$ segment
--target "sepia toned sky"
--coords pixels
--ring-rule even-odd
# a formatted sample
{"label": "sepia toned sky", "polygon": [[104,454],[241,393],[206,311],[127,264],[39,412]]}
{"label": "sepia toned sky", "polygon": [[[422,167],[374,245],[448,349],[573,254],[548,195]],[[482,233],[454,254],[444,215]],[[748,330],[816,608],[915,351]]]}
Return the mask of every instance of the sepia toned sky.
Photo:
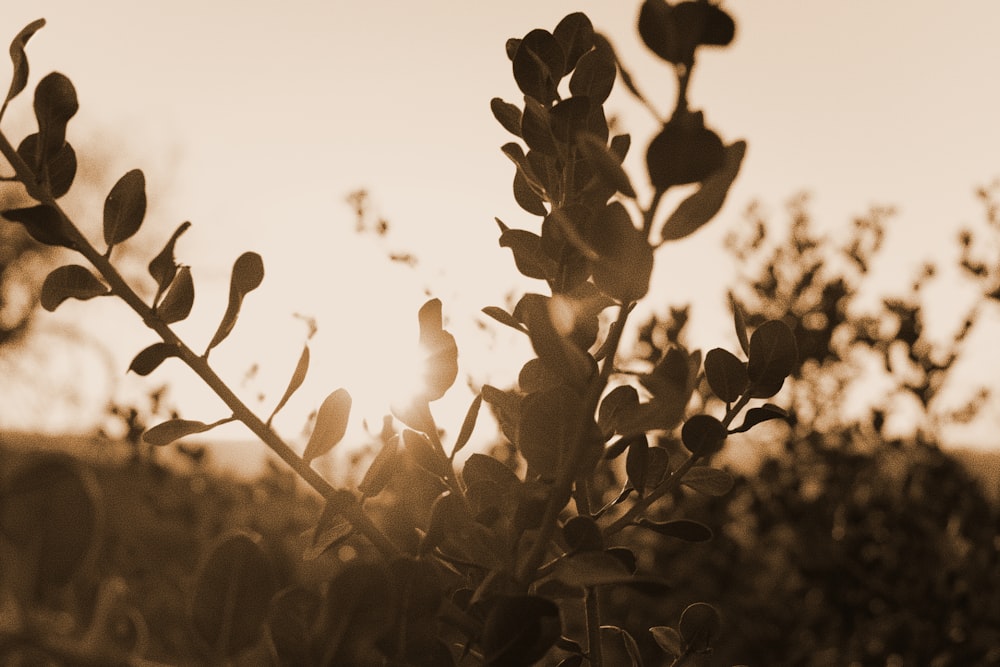
{"label": "sepia toned sky", "polygon": [[[502,304],[505,293],[518,286],[507,251],[497,247],[494,215],[515,227],[535,223],[510,197],[511,165],[497,148],[510,139],[489,113],[492,96],[518,101],[503,43],[536,27],[551,29],[567,12],[584,11],[611,40],[643,89],[666,113],[673,100],[672,74],[640,46],[634,27],[639,4],[614,1],[404,2],[366,3],[337,1],[258,2],[7,0],[0,16],[0,38],[7,40],[30,21],[43,16],[49,22],[28,44],[33,83],[50,70],[62,71],[75,83],[82,108],[68,132],[95,184],[67,196],[67,206],[96,231],[102,194],[129,168],[144,169],[151,206],[146,223],[124,265],[140,281],[147,261],[182,220],[195,223],[177,246],[178,259],[191,264],[198,290],[194,316],[178,328],[199,349],[225,309],[229,266],[244,249],[262,253],[268,275],[260,291],[248,297],[242,324],[215,357],[221,369],[248,397],[262,391],[273,404],[294,364],[308,330],[296,313],[315,318],[320,331],[311,342],[315,370],[281,422],[291,435],[327,392],[346,385],[377,430],[382,388],[407,361],[416,332],[416,311],[430,293],[441,298],[462,352],[462,373],[478,381],[516,371],[520,364],[498,354],[476,323],[479,307]],[[727,0],[722,4],[738,22],[734,45],[701,55],[689,96],[725,140],[748,139],[744,168],[718,221],[692,238],[661,250],[653,291],[656,308],[697,298],[695,335],[702,348],[732,345],[721,294],[733,271],[719,245],[753,198],[778,219],[785,200],[800,190],[813,191],[812,209],[824,229],[835,233],[874,203],[898,207],[880,271],[887,282],[905,286],[923,259],[953,260],[957,229],[982,220],[973,190],[1000,176],[1000,96],[995,79],[1000,57],[1000,4],[979,0],[934,3],[905,0],[814,2]],[[61,316],[100,340],[116,340],[114,362],[123,373],[132,354],[152,339],[115,303],[68,304]],[[642,185],[641,157],[655,122],[626,93],[616,90],[607,106],[633,138],[632,180]],[[187,418],[212,420],[219,405],[176,369],[165,369],[161,379],[179,382],[174,393]],[[391,223],[388,237],[357,233],[346,194],[361,187],[370,190],[372,214]],[[16,137],[29,131],[30,96],[26,93],[3,122]],[[131,377],[106,380],[125,393],[149,385]],[[385,260],[402,251],[418,257],[416,269]],[[460,419],[468,393],[448,409]]]}

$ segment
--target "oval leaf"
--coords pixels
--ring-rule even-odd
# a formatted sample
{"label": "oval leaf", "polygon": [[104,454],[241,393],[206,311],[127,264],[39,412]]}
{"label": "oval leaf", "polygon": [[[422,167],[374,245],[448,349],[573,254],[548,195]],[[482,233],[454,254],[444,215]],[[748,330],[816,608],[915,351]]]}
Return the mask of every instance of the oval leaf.
{"label": "oval leaf", "polygon": [[65,144],[66,127],[68,122],[76,113],[79,107],[76,92],[70,80],[64,75],[57,72],[52,72],[44,77],[36,86],[34,100],[34,109],[39,128],[40,164],[47,165],[59,152]]}
{"label": "oval leaf", "polygon": [[161,297],[175,277],[177,268],[174,258],[174,248],[178,237],[192,225],[187,220],[177,228],[159,254],[149,263],[148,268],[150,274],[157,282],[157,292],[153,304],[158,304]]}
{"label": "oval leaf", "polygon": [[145,215],[147,204],[144,173],[140,170],[134,168],[119,179],[106,198],[104,206],[103,229],[105,242],[110,247],[126,240],[135,234],[140,227]]}
{"label": "oval leaf", "polygon": [[543,104],[548,104],[558,98],[557,85],[565,70],[566,59],[561,46],[552,34],[542,29],[536,29],[528,33],[519,43],[512,62],[514,79],[522,92]]}
{"label": "oval leaf", "polygon": [[[25,47],[30,38],[47,23],[43,17],[28,24],[15,36],[10,45],[9,51],[13,65],[13,74],[9,90],[3,104],[5,110],[10,101],[25,89],[29,74],[29,67],[25,52]],[[0,110],[0,117],[2,117],[2,110]]]}
{"label": "oval leaf", "polygon": [[699,522],[688,520],[677,520],[662,522],[657,522],[641,517],[634,525],[647,529],[665,536],[672,537],[689,542],[703,542],[711,540],[713,535],[711,529]]}
{"label": "oval leaf", "polygon": [[717,610],[711,605],[704,603],[694,603],[686,608],[682,614],[678,626],[679,633],[686,645],[686,650],[698,653],[706,652],[717,637],[721,628],[721,619]]}
{"label": "oval leaf", "polygon": [[738,427],[730,430],[730,433],[739,433],[747,431],[758,424],[767,421],[778,419],[783,419],[787,420],[789,416],[788,412],[779,406],[768,403],[762,406],[751,408],[746,414],[743,423]]}
{"label": "oval leaf", "polygon": [[674,657],[680,656],[683,652],[683,647],[682,640],[679,633],[673,628],[666,626],[654,626],[649,629],[657,645],[667,654]]}
{"label": "oval leaf", "polygon": [[[76,174],[78,165],[75,151],[69,143],[65,143],[49,160],[46,166],[51,197],[57,199],[65,195],[71,187]],[[35,133],[27,136],[16,150],[23,160],[37,170],[40,170],[42,156],[40,152],[39,135]]]}
{"label": "oval leaf", "polygon": [[749,379],[745,363],[723,348],[714,348],[705,355],[704,366],[706,378],[712,390],[720,400],[730,403],[739,399],[749,384]]}
{"label": "oval leaf", "polygon": [[219,658],[231,658],[258,640],[275,588],[272,572],[267,557],[254,537],[244,533],[236,533],[224,537],[215,545],[199,568],[191,610],[192,627],[197,635],[212,648],[212,653]]}
{"label": "oval leaf", "polygon": [[748,373],[751,383],[751,395],[755,398],[768,398],[779,392],[786,377],[792,373],[797,362],[797,349],[795,335],[787,325],[779,320],[771,320],[758,327],[750,338],[749,347]]}
{"label": "oval leaf", "polygon": [[628,176],[621,165],[621,160],[604,142],[594,135],[589,133],[581,133],[577,138],[578,147],[585,158],[595,170],[602,181],[628,197],[635,198],[636,194]]}
{"label": "oval leaf", "polygon": [[708,222],[721,210],[731,186],[738,174],[747,146],[746,141],[738,141],[725,148],[723,165],[703,181],[696,192],[680,203],[664,224],[661,233],[662,240],[667,241],[680,239],[692,234]]}
{"label": "oval leaf", "polygon": [[267,421],[269,426],[274,417],[287,402],[294,393],[302,384],[307,374],[310,360],[310,351],[308,345],[305,345],[298,361],[295,369],[287,387],[283,395],[274,409]]}
{"label": "oval leaf", "polygon": [[452,459],[468,442],[476,425],[479,411],[483,400],[481,391],[474,399],[469,408],[466,414],[455,442],[451,456]]}
{"label": "oval leaf", "polygon": [[509,132],[517,137],[521,136],[520,125],[521,127],[521,112],[520,108],[513,104],[508,103],[500,98],[496,97],[492,99],[490,104],[492,113],[501,126]]}
{"label": "oval leaf", "polygon": [[682,484],[709,496],[723,496],[733,488],[734,478],[726,471],[705,466],[694,466],[682,477]]}
{"label": "oval leaf", "polygon": [[32,207],[3,210],[2,215],[9,220],[22,224],[30,236],[40,243],[53,246],[60,246],[74,249],[75,245],[65,227],[63,218],[57,210],[47,205],[38,205]]}
{"label": "oval leaf", "polygon": [[204,432],[222,423],[221,421],[209,424],[199,421],[179,419],[172,419],[151,428],[143,434],[143,440],[155,446],[163,446],[188,435]]}
{"label": "oval leaf", "polygon": [[398,438],[393,437],[385,443],[367,470],[358,488],[364,497],[373,497],[378,495],[390,481],[399,467]]}
{"label": "oval leaf", "polygon": [[239,314],[244,297],[260,285],[264,276],[264,268],[261,256],[254,252],[245,252],[235,261],[231,277],[231,282],[227,309],[217,330],[206,349],[206,353],[218,345],[231,333]]}
{"label": "oval leaf", "polygon": [[160,342],[153,344],[139,352],[132,361],[128,369],[140,376],[147,376],[157,368],[167,358],[179,356],[179,351],[176,345]]}
{"label": "oval leaf", "polygon": [[693,455],[706,456],[716,452],[721,448],[728,433],[726,428],[717,418],[704,414],[699,414],[691,417],[684,423],[681,433],[683,444]]}
{"label": "oval leaf", "polygon": [[95,297],[110,294],[110,289],[89,271],[85,267],[77,265],[67,265],[53,270],[46,278],[43,284],[40,297],[40,303],[46,310],[52,312],[64,301],[69,298],[81,300],[88,300]]}
{"label": "oval leaf", "polygon": [[194,286],[189,266],[180,266],[171,284],[162,301],[156,308],[157,315],[167,324],[173,323],[184,320],[190,313],[193,306],[194,296]]}
{"label": "oval leaf", "polygon": [[303,458],[306,462],[310,462],[316,458],[325,454],[341,441],[346,432],[352,403],[352,398],[345,388],[339,388],[326,398],[319,409],[315,425],[303,454]]}

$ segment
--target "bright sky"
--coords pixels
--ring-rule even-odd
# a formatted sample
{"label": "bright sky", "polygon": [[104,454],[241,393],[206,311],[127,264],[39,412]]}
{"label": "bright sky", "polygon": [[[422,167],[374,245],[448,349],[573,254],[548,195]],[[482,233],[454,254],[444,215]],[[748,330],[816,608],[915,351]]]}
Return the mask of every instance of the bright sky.
{"label": "bright sky", "polygon": [[[6,0],[0,27],[5,42],[35,17],[49,20],[28,46],[33,82],[54,69],[72,78],[82,105],[68,136],[78,150],[115,165],[97,176],[102,194],[129,168],[143,168],[152,207],[140,236],[155,252],[180,221],[195,223],[178,245],[178,258],[192,265],[198,292],[193,316],[179,328],[197,349],[210,337],[225,306],[229,268],[243,249],[262,253],[268,275],[262,289],[248,297],[242,325],[214,358],[236,385],[253,363],[260,363],[260,377],[242,390],[249,397],[264,388],[274,404],[298,356],[306,329],[293,313],[316,316],[320,331],[311,343],[315,368],[281,423],[291,437],[326,393],[345,385],[376,429],[384,400],[369,378],[391,377],[392,357],[416,338],[416,313],[429,287],[442,301],[459,343],[462,373],[481,381],[501,367],[512,377],[520,364],[489,354],[489,340],[474,326],[479,307],[499,304],[515,282],[508,252],[497,247],[494,215],[515,227],[535,223],[510,197],[511,165],[497,148],[510,139],[489,114],[490,97],[518,100],[503,42],[537,27],[551,28],[570,11],[583,11],[609,36],[645,91],[666,111],[673,94],[671,74],[640,46],[634,27],[639,4],[619,0],[383,3],[305,0],[295,2]],[[726,140],[748,139],[748,158],[719,220],[692,238],[662,250],[653,293],[659,306],[709,295],[694,313],[705,321],[693,336],[704,349],[733,343],[728,328],[719,330],[720,290],[732,273],[718,244],[751,199],[760,197],[778,220],[784,200],[802,188],[815,192],[813,211],[827,229],[844,226],[874,203],[895,204],[900,210],[881,269],[905,286],[912,267],[930,255],[950,259],[957,227],[982,219],[972,191],[1000,175],[1000,102],[995,83],[1000,54],[1000,3],[960,0],[946,4],[903,0],[819,2],[728,0],[722,4],[737,18],[737,36],[732,48],[704,54],[697,68],[690,98]],[[69,305],[63,315],[110,342],[120,372],[150,338],[111,301]],[[376,214],[388,218],[394,231],[388,241],[356,237],[347,192],[369,188]],[[633,137],[633,166],[637,168],[654,123],[623,91],[607,103]],[[219,405],[194,385],[181,383],[174,396],[188,418],[215,420]],[[101,199],[85,189],[76,197],[80,217],[96,229]],[[416,272],[385,262],[387,251],[412,251],[421,261]],[[4,127],[31,116],[27,93]],[[469,397],[458,391],[449,413],[460,418]],[[180,369],[170,369],[153,380],[187,377]],[[120,381],[127,390],[143,385],[132,377]],[[132,265],[141,278],[145,257]],[[455,432],[453,417],[441,425]]]}

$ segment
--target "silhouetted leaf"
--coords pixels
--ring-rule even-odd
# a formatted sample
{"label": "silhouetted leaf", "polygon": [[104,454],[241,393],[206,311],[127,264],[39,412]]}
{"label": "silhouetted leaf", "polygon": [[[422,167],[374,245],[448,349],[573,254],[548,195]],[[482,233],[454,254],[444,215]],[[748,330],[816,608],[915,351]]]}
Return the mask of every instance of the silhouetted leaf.
{"label": "silhouetted leaf", "polygon": [[680,656],[684,650],[682,640],[678,632],[673,628],[666,626],[655,626],[650,628],[651,633],[658,646],[667,654],[674,657]]}
{"label": "silhouetted leaf", "polygon": [[741,348],[745,355],[749,355],[750,348],[746,320],[742,309],[731,292],[729,292],[728,297],[733,314],[734,322],[734,326]]}
{"label": "silhouetted leaf", "polygon": [[[501,247],[511,248],[518,271],[526,277],[545,280],[553,278],[558,273],[558,267],[555,261],[542,251],[541,238],[536,234],[525,230],[515,229],[507,229],[501,234],[499,242]],[[541,215],[546,215],[543,207]]]}
{"label": "silhouetted leaf", "polygon": [[710,605],[705,603],[695,603],[688,606],[682,614],[678,626],[679,633],[688,650],[695,652],[706,652],[718,636],[721,629],[721,621],[718,611]]}
{"label": "silhouetted leaf", "polygon": [[515,200],[522,209],[535,215],[544,216],[548,213],[543,200],[528,183],[522,170],[518,168],[515,172],[512,188]]}
{"label": "silhouetted leaf", "polygon": [[598,423],[603,433],[607,436],[623,432],[621,426],[626,423],[638,408],[639,404],[638,391],[630,385],[621,385],[611,390],[601,401],[598,416]]}
{"label": "silhouetted leaf", "polygon": [[605,143],[592,134],[586,133],[577,136],[577,145],[581,152],[595,170],[602,181],[628,197],[635,198],[636,194],[628,177],[621,165],[621,159]]}
{"label": "silhouetted leaf", "polygon": [[314,428],[302,456],[305,461],[309,462],[327,453],[342,440],[346,432],[352,403],[352,398],[346,389],[339,388],[327,396],[318,411]]}
{"label": "silhouetted leaf", "polygon": [[28,24],[15,36],[10,45],[9,50],[13,66],[13,74],[8,92],[0,112],[0,117],[10,101],[23,91],[26,86],[29,74],[29,67],[25,52],[25,46],[31,37],[46,24],[45,19],[41,18]]}
{"label": "silhouetted leaf", "polygon": [[602,551],[594,551],[588,550],[567,556],[558,562],[552,576],[567,585],[585,588],[596,586],[626,584],[632,581],[633,576],[619,559]]}
{"label": "silhouetted leaf", "polygon": [[683,485],[710,496],[722,496],[729,492],[734,484],[734,479],[727,471],[703,466],[693,466],[684,476],[682,480]]}
{"label": "silhouetted leaf", "polygon": [[79,569],[95,545],[96,533],[99,529],[98,488],[90,472],[68,458],[46,457],[15,469],[5,481],[0,498],[0,531],[21,554],[22,558],[33,565],[34,579],[31,594],[39,595],[45,587],[66,585]]}
{"label": "silhouetted leaf", "polygon": [[522,92],[543,104],[548,104],[559,97],[556,88],[562,75],[566,70],[566,57],[557,40],[548,31],[537,29],[528,33],[519,43],[512,62],[514,79]]}
{"label": "silhouetted leaf", "polygon": [[479,412],[483,399],[481,391],[473,400],[465,416],[458,435],[452,450],[451,459],[468,443],[476,424]]}
{"label": "silhouetted leaf", "polygon": [[591,104],[588,98],[579,96],[574,96],[558,102],[549,110],[549,121],[553,137],[562,145],[567,146],[572,145],[575,141],[577,134],[587,131],[591,112]]}
{"label": "silhouetted leaf", "polygon": [[307,374],[310,360],[310,350],[307,343],[304,347],[288,385],[284,393],[268,419],[266,424],[270,425],[274,417],[287,402],[294,393],[302,384]]}
{"label": "silhouetted leaf", "polygon": [[155,446],[162,446],[189,435],[205,432],[221,424],[233,420],[228,418],[210,424],[199,421],[179,419],[172,419],[159,424],[147,430],[143,435],[143,440]]}
{"label": "silhouetted leaf", "polygon": [[138,231],[145,216],[147,201],[145,190],[145,180],[143,172],[137,168],[128,172],[119,179],[106,198],[104,206],[103,229],[105,242],[109,247],[122,242],[133,236]]}
{"label": "silhouetted leaf", "polygon": [[310,652],[312,628],[319,613],[322,601],[321,597],[313,591],[297,586],[291,586],[278,592],[271,601],[266,618],[267,631],[277,657],[281,665],[309,665],[313,659]]}
{"label": "silhouetted leaf", "polygon": [[481,644],[485,657],[485,666],[496,667],[533,664],[545,655],[561,634],[560,611],[555,603],[545,598],[529,595],[499,597],[493,604],[484,623]]}
{"label": "silhouetted leaf", "polygon": [[527,361],[522,367],[518,375],[517,385],[521,391],[527,394],[548,389],[563,383],[562,379],[551,371],[539,358],[534,358]]}
{"label": "silhouetted leaf", "polygon": [[579,421],[579,400],[565,385],[552,389],[527,395],[521,403],[521,417],[518,429],[518,449],[527,462],[530,471],[546,479],[555,479],[561,466],[565,463],[571,446],[570,437]]}
{"label": "silhouetted leaf", "polygon": [[402,434],[403,441],[405,449],[416,463],[430,473],[440,478],[446,477],[452,472],[448,459],[438,452],[427,437],[421,433],[406,428]]}
{"label": "silhouetted leaf", "polygon": [[747,369],[751,384],[751,395],[755,398],[768,398],[779,392],[785,379],[794,369],[797,359],[797,348],[794,334],[786,324],[778,320],[772,320],[764,323],[756,329],[750,338]]}
{"label": "silhouetted leaf", "polygon": [[206,353],[222,342],[231,332],[234,327],[240,311],[244,297],[260,285],[264,276],[264,268],[261,256],[254,252],[246,252],[236,259],[232,272],[228,304],[227,309],[217,330],[207,348]]}
{"label": "silhouetted leaf", "polygon": [[670,120],[651,142],[647,150],[647,167],[651,182],[656,189],[665,190],[674,186],[701,182],[723,167],[726,159],[726,150],[717,134],[704,126],[700,114],[690,114],[682,118]]}
{"label": "silhouetted leaf", "polygon": [[417,431],[429,434],[436,433],[436,425],[427,400],[421,397],[418,397],[400,404],[394,404],[390,406],[391,414],[407,426]]}
{"label": "silhouetted leaf", "polygon": [[575,96],[586,96],[594,106],[603,104],[612,91],[617,73],[616,65],[613,53],[605,49],[594,49],[581,57],[571,78],[569,86],[571,94]]}
{"label": "silhouetted leaf", "polygon": [[706,354],[704,364],[706,378],[713,392],[719,399],[728,403],[735,401],[743,394],[749,384],[749,379],[745,363],[727,350],[720,348],[714,348]]}
{"label": "silhouetted leaf", "polygon": [[695,455],[706,456],[718,451],[722,446],[727,436],[727,428],[717,419],[709,415],[697,414],[687,420],[681,430],[682,441],[687,449]]}
{"label": "silhouetted leaf", "polygon": [[32,207],[3,210],[2,215],[9,220],[20,223],[24,226],[29,235],[37,241],[45,245],[60,246],[75,249],[75,244],[70,240],[70,236],[65,227],[65,222],[57,210],[47,205],[37,205]]}
{"label": "silhouetted leaf", "polygon": [[502,432],[508,441],[516,445],[517,441],[517,430],[520,419],[520,405],[523,398],[515,392],[506,392],[489,385],[484,385],[481,391],[484,399],[493,409]]}
{"label": "silhouetted leaf", "polygon": [[87,269],[79,265],[67,265],[55,269],[47,276],[42,286],[40,297],[40,304],[48,311],[52,312],[65,300],[70,298],[85,300],[110,294],[110,289]]}
{"label": "silhouetted leaf", "polygon": [[212,653],[220,658],[231,658],[254,643],[259,637],[269,604],[276,588],[268,559],[260,547],[256,538],[244,533],[235,533],[224,536],[217,542],[199,568],[191,610],[192,627],[199,638],[212,647]]}
{"label": "silhouetted leaf", "polygon": [[522,333],[527,334],[527,331],[522,324],[511,315],[501,308],[493,306],[482,307],[482,312],[493,319]]}
{"label": "silhouetted leaf", "polygon": [[788,419],[788,412],[782,408],[776,405],[768,403],[762,406],[752,408],[747,411],[743,422],[739,427],[731,429],[729,433],[738,433],[745,432],[760,423],[767,421],[778,419]]}
{"label": "silhouetted leaf", "polygon": [[596,551],[604,550],[604,540],[600,528],[592,518],[585,516],[576,516],[568,519],[562,528],[564,538],[571,552]]}
{"label": "silhouetted leaf", "polygon": [[494,458],[484,454],[474,453],[465,462],[462,474],[463,481],[468,487],[484,481],[488,481],[497,484],[506,495],[521,482],[513,470]]}
{"label": "silhouetted leaf", "polygon": [[546,364],[549,370],[563,379],[572,386],[580,388],[585,386],[595,371],[596,363],[592,357],[578,347],[566,337],[559,334],[553,324],[550,312],[550,299],[541,295],[528,293],[524,295],[517,305],[514,316],[527,324],[532,346],[541,361]]}
{"label": "silhouetted leaf", "polygon": [[[57,199],[65,195],[71,186],[75,177],[78,165],[75,151],[69,143],[65,143],[49,160],[45,166],[48,178],[50,193],[53,198]],[[18,147],[17,151],[21,158],[36,171],[36,176],[40,176],[42,155],[40,151],[39,135],[35,133],[27,136]]]}
{"label": "silhouetted leaf", "polygon": [[492,113],[501,126],[509,132],[517,137],[521,137],[521,112],[520,108],[513,104],[508,103],[498,97],[492,99],[490,104]]}
{"label": "silhouetted leaf", "polygon": [[[526,97],[524,111],[522,115],[521,134],[529,149],[548,156],[556,156],[558,151],[552,129],[548,110],[532,97]],[[546,190],[551,192],[549,180],[544,180],[543,184]],[[533,169],[537,175],[542,176],[537,170]]]}
{"label": "silhouetted leaf", "polygon": [[424,376],[424,392],[422,396],[426,401],[433,401],[441,398],[454,383],[458,372],[458,350],[454,337],[442,328],[441,303],[439,299],[431,299],[422,306],[418,314],[419,326],[419,344],[427,355]]}
{"label": "silhouetted leaf", "polygon": [[712,532],[708,527],[701,523],[684,519],[661,522],[657,522],[641,517],[634,525],[647,529],[665,536],[672,537],[689,542],[702,542],[711,540]]}
{"label": "silhouetted leaf", "polygon": [[364,497],[373,497],[378,495],[389,482],[400,466],[398,447],[398,438],[395,437],[385,442],[377,455],[370,465],[358,487]]}
{"label": "silhouetted leaf", "polygon": [[176,345],[170,344],[163,342],[157,342],[140,351],[133,359],[128,369],[140,376],[147,376],[157,368],[167,358],[179,356],[179,351]]}
{"label": "silhouetted leaf", "polygon": [[574,12],[564,17],[557,25],[553,32],[553,36],[560,46],[565,57],[565,66],[560,75],[568,72],[578,65],[578,60],[593,47],[594,39],[594,29],[590,20],[583,12]]}
{"label": "silhouetted leaf", "polygon": [[661,233],[662,240],[667,241],[681,239],[693,233],[713,218],[721,209],[731,186],[738,174],[746,149],[746,142],[738,141],[725,148],[723,165],[703,181],[696,192],[680,203],[664,224]]}
{"label": "silhouetted leaf", "polygon": [[150,275],[157,281],[157,291],[153,303],[158,304],[161,297],[175,277],[177,271],[177,267],[174,257],[174,249],[177,239],[192,225],[187,220],[177,228],[159,254],[149,263],[148,268]]}
{"label": "silhouetted leaf", "polygon": [[629,439],[628,453],[626,459],[626,471],[628,480],[636,490],[640,498],[644,496],[646,485],[646,477],[649,447],[647,438],[645,434],[637,434],[637,436]]}
{"label": "silhouetted leaf", "polygon": [[631,667],[644,667],[644,665],[639,648],[635,640],[630,633],[623,628],[611,625],[605,625],[600,628],[602,632],[609,633],[614,633],[620,637],[624,645],[626,653],[629,657]]}
{"label": "silhouetted leaf", "polygon": [[624,206],[618,202],[613,202],[606,207],[601,220],[588,231],[587,240],[599,255],[599,260],[591,262],[594,282],[601,291],[623,303],[629,303],[640,300],[648,291],[653,265],[653,250],[642,231],[634,226]]}
{"label": "silhouetted leaf", "polygon": [[327,496],[323,511],[312,530],[305,532],[307,536],[311,531],[310,544],[303,553],[303,560],[314,560],[343,542],[353,534],[353,526],[342,514],[346,507],[355,503],[355,496],[349,491],[340,489]]}
{"label": "silhouetted leaf", "polygon": [[319,664],[337,665],[370,664],[370,656],[374,654],[376,643],[388,633],[397,614],[397,601],[388,572],[381,564],[356,560],[345,565],[329,583],[327,593],[325,621],[321,638],[327,640],[321,653],[327,658]]}
{"label": "silhouetted leaf", "polygon": [[162,300],[156,308],[156,313],[165,323],[169,324],[184,320],[190,313],[193,306],[194,296],[194,286],[189,266],[180,266]]}
{"label": "silhouetted leaf", "polygon": [[41,164],[45,165],[55,158],[65,144],[66,127],[69,121],[76,113],[79,107],[76,92],[70,80],[64,75],[57,72],[52,72],[44,77],[36,86],[34,100],[34,108],[39,130],[39,144],[41,148]]}

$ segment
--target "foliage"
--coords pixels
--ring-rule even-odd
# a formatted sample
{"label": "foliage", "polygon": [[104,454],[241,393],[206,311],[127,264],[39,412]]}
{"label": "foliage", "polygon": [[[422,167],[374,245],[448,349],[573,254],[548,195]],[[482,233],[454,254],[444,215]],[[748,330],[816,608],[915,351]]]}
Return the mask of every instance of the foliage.
{"label": "foliage", "polygon": [[[741,354],[715,349],[706,356],[677,344],[663,350],[637,377],[619,372],[619,348],[633,306],[647,294],[657,246],[692,234],[718,212],[746,149],[742,140],[727,145],[688,102],[688,88],[700,48],[728,45],[736,27],[724,10],[703,0],[675,4],[646,0],[639,14],[639,36],[676,76],[678,93],[670,115],[664,121],[584,14],[569,14],[551,31],[536,28],[505,46],[524,106],[494,98],[490,109],[515,139],[501,148],[514,164],[513,197],[536,220],[532,231],[498,222],[500,246],[511,250],[517,271],[540,282],[539,291],[523,295],[510,313],[492,306],[484,312],[527,336],[535,355],[522,369],[517,390],[483,387],[449,449],[430,407],[456,382],[458,343],[444,327],[443,303],[433,298],[418,312],[421,345],[428,359],[424,390],[386,418],[378,453],[356,488],[335,488],[309,465],[339,444],[350,412],[350,394],[337,388],[319,409],[315,431],[301,456],[269,424],[309,370],[306,347],[278,406],[266,420],[254,414],[213,370],[208,355],[230,335],[248,298],[264,278],[263,258],[250,250],[233,264],[227,307],[202,353],[196,353],[170,327],[192,313],[196,291],[192,269],[174,258],[175,241],[190,225],[184,222],[147,266],[156,290],[149,300],[124,280],[112,260],[116,248],[141,229],[147,204],[145,177],[136,169],[119,178],[105,200],[101,243],[88,239],[58,204],[76,175],[76,154],[66,140],[67,126],[79,107],[72,83],[60,73],[49,73],[35,85],[34,107],[39,129],[15,147],[0,134],[0,149],[34,204],[2,212],[40,243],[76,251],[90,264],[59,267],[44,282],[41,305],[52,311],[65,300],[118,296],[162,339],[136,355],[130,369],[144,376],[173,356],[191,368],[232,411],[211,422],[174,418],[146,430],[144,440],[155,447],[235,420],[243,423],[324,500],[304,556],[322,561],[322,574],[308,581],[279,577],[259,537],[246,531],[224,534],[202,555],[190,588],[190,627],[202,659],[215,664],[266,649],[277,664],[431,665],[621,664],[613,655],[622,647],[633,665],[643,664],[636,638],[600,602],[608,594],[654,600],[669,596],[669,582],[640,556],[650,541],[706,542],[713,531],[662,500],[686,487],[710,494],[726,491],[730,475],[708,465],[734,433],[785,414],[778,406],[750,404],[776,395],[797,365],[795,335],[786,323],[767,320],[749,332],[739,308],[733,308]],[[104,664],[142,663],[142,643],[122,646],[64,604],[59,592],[82,571],[100,542],[101,503],[82,470],[63,461],[18,468],[4,483],[1,531],[18,574],[4,592],[14,653],[37,651]],[[644,204],[622,163],[632,143],[628,134],[611,136],[603,105],[618,77],[662,124],[644,151],[649,198]],[[677,665],[711,652],[722,624],[713,606],[695,600],[677,614],[648,620],[662,660]],[[468,441],[483,402],[493,409],[515,455],[505,462],[480,454],[456,456]],[[23,47],[41,20],[17,35],[11,48],[15,77],[3,108],[21,92],[29,76]],[[609,502],[598,491],[624,453],[628,486]],[[677,186],[696,186],[670,215],[659,215],[664,195]],[[69,610],[72,622],[59,629],[41,627],[37,611]],[[688,406],[704,377],[722,405]],[[678,443],[671,451],[648,440],[667,434]],[[53,483],[60,496],[49,497],[38,488]]]}

